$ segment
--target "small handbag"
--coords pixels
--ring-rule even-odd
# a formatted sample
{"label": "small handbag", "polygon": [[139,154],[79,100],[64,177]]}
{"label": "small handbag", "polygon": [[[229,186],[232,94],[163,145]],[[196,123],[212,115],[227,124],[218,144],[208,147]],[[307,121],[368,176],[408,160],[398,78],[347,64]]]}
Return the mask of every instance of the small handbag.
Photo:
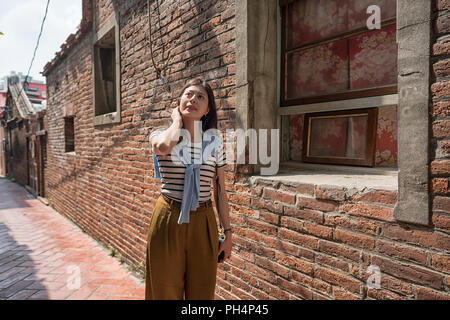
{"label": "small handbag", "polygon": [[[218,259],[218,261],[219,263],[223,261],[224,257],[224,251],[223,251],[219,254]],[[220,235],[219,238],[219,249],[220,251],[220,247],[223,241],[224,241],[224,237],[223,239]]]}

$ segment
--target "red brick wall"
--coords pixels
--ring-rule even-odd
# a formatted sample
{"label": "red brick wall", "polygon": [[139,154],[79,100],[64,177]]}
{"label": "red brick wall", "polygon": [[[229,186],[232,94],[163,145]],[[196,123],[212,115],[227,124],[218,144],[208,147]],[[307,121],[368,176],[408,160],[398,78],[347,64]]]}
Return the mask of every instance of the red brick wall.
{"label": "red brick wall", "polygon": [[[241,182],[229,187],[234,230],[235,254],[230,264],[220,270],[218,280],[220,287],[218,294],[226,298],[259,298],[354,299],[394,299],[449,298],[448,285],[450,238],[448,234],[449,226],[443,222],[428,228],[398,223],[393,219],[392,211],[397,199],[397,192],[367,189],[359,192],[344,188],[332,188],[318,185],[304,184],[291,185],[267,180],[260,180],[249,188],[244,177]],[[370,265],[378,266],[381,271],[381,290],[367,289],[366,281],[372,273],[367,271]]]}
{"label": "red brick wall", "polygon": [[[170,109],[177,106],[179,91],[187,78],[197,75],[211,79],[219,109],[220,129],[233,127],[235,119],[235,40],[234,1],[164,1],[160,8],[160,30],[155,1],[151,1],[153,45],[156,64],[163,72],[165,80],[158,79],[150,58],[146,1],[137,1],[128,7],[115,7],[117,1],[98,1],[102,9],[98,18],[101,24],[114,9],[120,11],[122,122],[118,124],[93,127],[90,33],[48,76],[49,97],[46,123],[49,137],[47,180],[47,194],[53,207],[74,221],[98,240],[115,248],[128,262],[136,265],[144,261],[147,231],[152,209],[159,192],[159,181],[154,179],[147,135],[155,128],[169,123]],[[365,189],[361,191],[317,185],[274,182],[268,179],[252,180],[248,175],[228,171],[226,176],[234,235],[234,251],[231,261],[219,267],[217,281],[217,298],[234,299],[405,299],[450,298],[450,228],[448,207],[448,156],[431,161],[433,204],[433,225],[427,228],[395,222],[391,213],[397,201],[397,192]],[[440,92],[445,92],[446,85],[438,75],[431,89],[435,100],[431,106],[434,148],[445,149],[445,122],[448,117],[448,106]],[[75,154],[64,154],[63,110],[67,104],[73,104],[75,116]],[[444,65],[448,52],[448,43],[436,43],[433,48],[433,69],[448,71]],[[377,265],[381,271],[381,289],[368,289],[366,282],[371,273],[367,272],[370,265]],[[433,23],[437,29],[441,25],[435,11]],[[447,2],[441,1],[437,7],[442,10],[447,9]]]}
{"label": "red brick wall", "polygon": [[[90,50],[91,35],[89,32],[78,45],[75,50],[71,51],[68,57],[51,72],[47,77],[48,104],[44,123],[47,131],[47,167],[45,171],[46,196],[51,206],[69,218],[83,228],[90,227],[86,230],[103,242],[104,238],[93,213],[101,209],[95,197],[95,190],[85,198],[86,187],[84,181],[91,179],[93,183],[98,179],[91,170],[90,166],[96,162],[91,150],[95,149],[95,138],[90,139],[89,134],[94,135],[93,127],[88,125],[92,123],[92,90]],[[73,105],[77,112],[74,120],[75,134],[75,150],[78,154],[70,153],[65,153],[64,118]]]}

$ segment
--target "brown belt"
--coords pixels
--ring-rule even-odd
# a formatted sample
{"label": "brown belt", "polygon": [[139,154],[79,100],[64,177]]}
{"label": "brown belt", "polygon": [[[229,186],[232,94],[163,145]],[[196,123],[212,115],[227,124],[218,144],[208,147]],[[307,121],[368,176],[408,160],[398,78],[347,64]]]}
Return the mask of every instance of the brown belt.
{"label": "brown belt", "polygon": [[[204,202],[199,202],[198,204],[198,208],[197,210],[208,208],[213,206],[211,200],[208,200]],[[181,206],[181,202],[169,198],[166,196],[167,195],[161,194],[166,201],[167,202],[172,205],[174,205]]]}

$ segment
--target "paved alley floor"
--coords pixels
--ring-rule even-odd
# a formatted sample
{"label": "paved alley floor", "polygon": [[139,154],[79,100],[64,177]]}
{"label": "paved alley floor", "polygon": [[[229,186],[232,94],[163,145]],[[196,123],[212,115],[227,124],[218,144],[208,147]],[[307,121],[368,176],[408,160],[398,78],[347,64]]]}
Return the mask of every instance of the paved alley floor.
{"label": "paved alley floor", "polygon": [[92,299],[96,300],[143,299],[145,288],[143,280],[137,278],[127,270],[126,266],[108,254],[108,250],[84,233],[69,220],[28,193],[23,187],[4,178],[0,177],[0,300],[50,299],[67,300],[73,299],[78,300]]}

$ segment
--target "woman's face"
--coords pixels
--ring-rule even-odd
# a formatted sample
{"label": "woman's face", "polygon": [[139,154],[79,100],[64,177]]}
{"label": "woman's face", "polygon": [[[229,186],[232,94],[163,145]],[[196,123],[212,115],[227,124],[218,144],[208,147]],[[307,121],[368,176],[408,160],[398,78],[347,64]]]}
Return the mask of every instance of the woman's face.
{"label": "woman's face", "polygon": [[199,121],[201,117],[205,115],[209,112],[208,101],[208,96],[206,90],[202,86],[198,85],[194,85],[185,89],[181,97],[180,104],[180,108],[182,116],[192,118]]}

